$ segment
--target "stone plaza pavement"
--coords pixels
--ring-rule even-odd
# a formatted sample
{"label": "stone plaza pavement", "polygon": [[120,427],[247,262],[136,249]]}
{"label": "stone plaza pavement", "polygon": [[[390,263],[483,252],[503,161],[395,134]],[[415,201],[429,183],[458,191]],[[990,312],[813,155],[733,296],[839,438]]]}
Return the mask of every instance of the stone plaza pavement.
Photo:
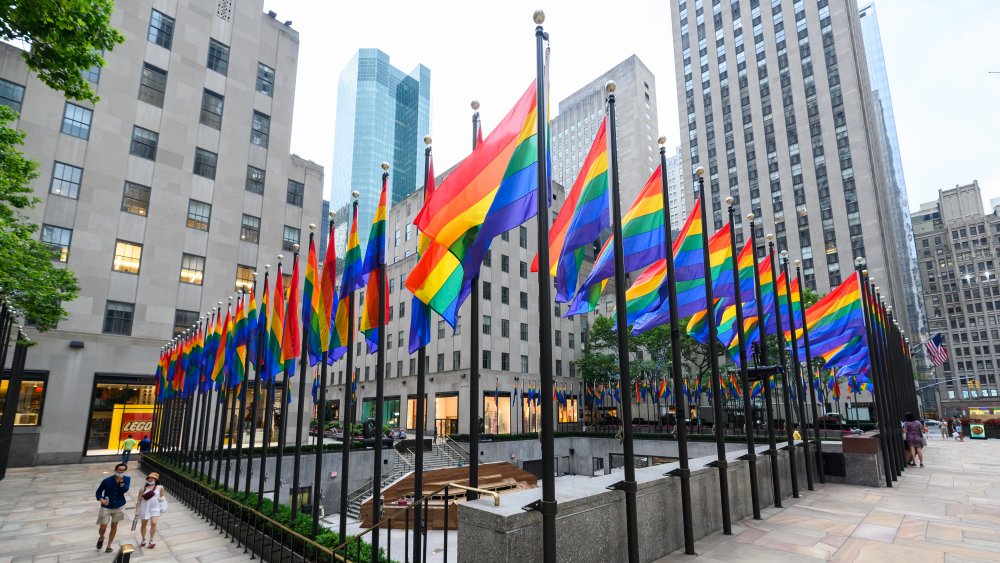
{"label": "stone plaza pavement", "polygon": [[816,491],[804,491],[800,499],[785,499],[784,508],[763,510],[763,520],[746,519],[734,524],[732,536],[716,533],[696,542],[697,557],[685,555],[682,549],[656,561],[665,562],[765,561],[769,563],[824,560],[877,562],[944,563],[1000,561],[1000,440],[943,440],[933,431],[924,458],[925,468],[908,468],[892,488],[869,488],[835,484],[817,485]]}
{"label": "stone plaza pavement", "polygon": [[[101,479],[111,474],[114,465],[110,463],[69,465],[11,469],[0,483],[0,563],[90,561],[111,562],[114,555],[95,550],[98,537],[96,522],[98,508],[95,493]],[[134,515],[135,492],[146,479],[133,459],[127,473],[131,478],[127,519],[119,524],[118,533],[112,546],[116,551],[121,543],[132,543],[136,548],[131,561],[149,563],[246,561],[251,558],[201,518],[174,499],[167,514],[161,517],[157,532],[155,549],[139,549],[140,531],[131,532],[131,520]]]}

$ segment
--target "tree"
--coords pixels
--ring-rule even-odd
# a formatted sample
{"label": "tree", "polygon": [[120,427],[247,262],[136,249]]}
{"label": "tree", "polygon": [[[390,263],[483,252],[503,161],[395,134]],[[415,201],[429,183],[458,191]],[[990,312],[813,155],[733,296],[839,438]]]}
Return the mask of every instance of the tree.
{"label": "tree", "polygon": [[0,105],[0,294],[10,299],[12,304],[25,318],[34,322],[38,330],[43,331],[53,328],[66,314],[61,303],[74,299],[80,290],[74,272],[53,265],[54,251],[33,237],[38,225],[30,223],[20,211],[33,207],[39,201],[31,195],[30,182],[37,177],[37,164],[25,158],[18,148],[23,142],[25,132],[5,126],[17,116],[8,108]]}
{"label": "tree", "polygon": [[99,99],[82,73],[96,66],[104,66],[102,52],[112,50],[116,45],[124,42],[125,37],[109,24],[114,5],[112,0],[17,0],[0,4],[0,39],[27,43],[30,48],[24,55],[28,68],[35,72],[43,83],[73,99],[95,102]]}

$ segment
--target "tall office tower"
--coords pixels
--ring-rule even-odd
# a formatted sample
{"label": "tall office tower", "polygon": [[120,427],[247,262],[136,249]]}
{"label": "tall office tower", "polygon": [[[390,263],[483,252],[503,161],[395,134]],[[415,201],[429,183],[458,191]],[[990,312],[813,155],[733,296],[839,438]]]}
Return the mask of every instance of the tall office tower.
{"label": "tall office tower", "polygon": [[606,114],[606,84],[609,79],[616,82],[616,111],[619,176],[623,210],[627,209],[644,185],[650,174],[659,164],[655,77],[636,55],[632,55],[560,102],[558,115],[552,119],[552,168],[553,180],[571,189],[596,135],[597,128]]}
{"label": "tall office tower", "polygon": [[685,171],[682,154],[680,145],[678,146],[674,154],[667,157],[667,175],[669,210],[669,214],[673,230],[677,231],[681,229],[687,217],[687,207],[686,196],[689,190],[689,176]]}
{"label": "tall office tower", "polygon": [[[890,205],[889,213],[891,221],[889,225],[900,263],[900,278],[902,285],[906,317],[914,336],[926,334],[927,322],[922,301],[922,290],[912,227],[906,186],[903,172],[885,61],[875,7],[873,4],[861,9],[859,15],[877,124],[878,143],[883,165],[884,179]],[[931,364],[925,364],[928,370]]]}
{"label": "tall office tower", "polygon": [[[926,416],[964,416],[978,418],[973,409],[995,407],[1000,387],[1000,288],[997,268],[1000,264],[1000,208],[995,207],[988,213],[984,212],[982,196],[978,182],[939,191],[938,200],[923,204],[911,215],[916,243],[930,337],[940,333],[949,356],[948,361],[936,367],[929,378],[919,380],[926,413],[937,401],[937,409]],[[910,338],[915,354],[924,353],[922,339]]]}
{"label": "tall office tower", "polygon": [[430,70],[420,64],[408,75],[389,64],[389,55],[377,49],[360,49],[339,77],[333,160],[331,205],[334,210],[349,202],[352,190],[359,190],[359,237],[363,249],[367,244],[368,231],[380,196],[382,170],[378,167],[382,161],[391,164],[389,206],[395,205],[421,186],[424,174],[423,137],[430,133]]}
{"label": "tall office tower", "polygon": [[108,65],[87,74],[101,100],[97,105],[69,100],[44,85],[27,68],[19,48],[0,44],[0,85],[5,103],[21,113],[15,125],[27,132],[23,153],[39,165],[34,194],[42,200],[30,215],[41,226],[39,237],[56,251],[54,260],[75,272],[80,282],[80,297],[64,305],[69,314],[52,332],[28,334],[39,344],[28,352],[26,377],[20,388],[12,464],[79,463],[85,456],[112,453],[129,431],[139,437],[150,430],[154,395],[153,376],[161,347],[239,289],[250,289],[257,273],[284,251],[286,268],[291,264],[292,244],[306,245],[309,224],[315,222],[322,197],[323,167],[289,154],[299,37],[291,25],[263,12],[263,2],[214,2],[211,10],[195,0],[168,2],[136,1],[116,3],[110,23],[125,35],[126,42],[104,55]]}
{"label": "tall office tower", "polygon": [[[742,228],[746,213],[752,210],[763,222],[757,233],[763,253],[764,233],[775,233],[778,249],[787,249],[793,258],[801,258],[805,285],[823,294],[853,273],[855,257],[863,257],[885,296],[900,308],[904,302],[899,260],[889,224],[898,204],[890,202],[877,143],[878,115],[874,109],[864,57],[857,7],[853,0],[770,0],[676,0],[671,3],[685,165],[690,174],[697,166],[704,166],[711,228],[720,228],[725,220],[725,198],[731,194],[738,200],[737,227]],[[908,333],[907,317],[901,319]]]}

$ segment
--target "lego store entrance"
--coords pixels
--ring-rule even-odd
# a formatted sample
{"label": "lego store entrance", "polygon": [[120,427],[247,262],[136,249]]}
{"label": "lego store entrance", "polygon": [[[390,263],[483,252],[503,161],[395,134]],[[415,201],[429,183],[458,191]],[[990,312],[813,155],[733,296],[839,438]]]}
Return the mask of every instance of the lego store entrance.
{"label": "lego store entrance", "polygon": [[87,456],[115,454],[120,450],[121,444],[130,434],[137,440],[151,434],[155,388],[153,377],[149,376],[122,374],[96,374],[92,394],[84,452]]}

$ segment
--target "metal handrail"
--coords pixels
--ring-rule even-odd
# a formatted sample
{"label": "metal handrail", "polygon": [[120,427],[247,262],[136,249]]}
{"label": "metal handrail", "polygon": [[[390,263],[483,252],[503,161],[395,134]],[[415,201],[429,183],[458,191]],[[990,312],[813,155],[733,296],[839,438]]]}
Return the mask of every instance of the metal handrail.
{"label": "metal handrail", "polygon": [[[466,486],[454,483],[450,483],[444,485],[409,504],[403,512],[408,514],[410,510],[415,507],[419,508],[421,504],[432,499],[436,494],[451,488],[455,488],[469,492],[474,492],[479,494],[492,496],[494,500],[494,506],[500,506],[500,494],[495,491]],[[394,516],[384,518],[377,522],[371,527],[334,548],[331,552],[336,553],[345,548],[350,544],[358,542],[364,536],[379,528],[384,524],[392,520],[401,518],[398,514]],[[448,502],[446,498],[445,506],[447,510]]]}

